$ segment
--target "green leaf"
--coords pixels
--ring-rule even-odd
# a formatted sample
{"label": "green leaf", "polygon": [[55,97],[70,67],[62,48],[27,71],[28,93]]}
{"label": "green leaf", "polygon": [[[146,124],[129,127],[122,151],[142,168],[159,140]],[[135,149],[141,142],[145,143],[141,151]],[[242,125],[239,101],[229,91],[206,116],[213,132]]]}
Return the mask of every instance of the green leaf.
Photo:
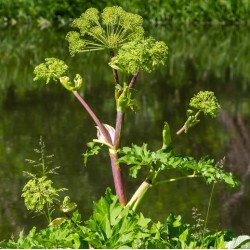
{"label": "green leaf", "polygon": [[66,205],[62,205],[60,206],[60,210],[65,213],[68,213],[73,211],[77,208],[77,204],[75,203],[69,203]]}
{"label": "green leaf", "polygon": [[130,175],[135,178],[137,175],[139,170],[143,167],[145,167],[149,169],[153,168],[153,164],[152,163],[153,159],[153,155],[152,154],[147,148],[147,144],[143,144],[142,146],[138,146],[133,144],[131,148],[127,147],[125,147],[119,150],[119,153],[121,156],[117,162],[121,163],[125,163],[128,165],[132,165],[130,169]]}
{"label": "green leaf", "polygon": [[100,199],[94,206],[94,211],[92,216],[86,223],[88,229],[87,233],[88,237],[85,238],[93,248],[121,248],[123,247],[130,248],[137,245],[136,241],[146,239],[150,235],[147,228],[150,221],[150,219],[146,219],[141,215],[135,213],[127,207],[121,207],[119,203],[118,198],[111,193],[110,189],[107,189],[105,196]]}
{"label": "green leaf", "polygon": [[171,143],[171,136],[169,124],[166,122],[165,121],[162,133],[163,139],[163,148],[169,147]]}
{"label": "green leaf", "polygon": [[179,240],[181,244],[181,248],[183,249],[187,248],[186,245],[187,247],[186,241],[189,231],[189,229],[186,229],[181,235],[180,233]]}
{"label": "green leaf", "polygon": [[62,224],[67,218],[65,217],[60,217],[62,218],[57,218],[52,221],[51,222],[49,225],[50,226],[58,226]]}
{"label": "green leaf", "polygon": [[86,151],[86,152],[82,154],[84,157],[84,165],[86,166],[88,158],[91,156],[96,155],[98,155],[101,148],[101,146],[99,145],[95,145],[95,142],[90,142],[86,144],[88,145],[87,146],[91,149],[87,150]]}
{"label": "green leaf", "polygon": [[243,235],[239,236],[235,238],[231,241],[226,243],[226,249],[232,249],[241,248],[241,247],[245,248],[245,249],[250,247],[250,236],[246,235]]}
{"label": "green leaf", "polygon": [[116,86],[116,107],[117,111],[124,113],[128,107],[132,109],[133,110],[135,110],[137,104],[136,100],[131,98],[131,90],[124,82],[124,86],[122,88],[120,85]]}
{"label": "green leaf", "polygon": [[65,76],[59,77],[60,84],[61,83],[67,90],[72,91],[76,91],[80,89],[83,83],[83,79],[82,79],[81,75],[77,74],[76,75],[74,79],[74,83],[73,84],[68,76]]}

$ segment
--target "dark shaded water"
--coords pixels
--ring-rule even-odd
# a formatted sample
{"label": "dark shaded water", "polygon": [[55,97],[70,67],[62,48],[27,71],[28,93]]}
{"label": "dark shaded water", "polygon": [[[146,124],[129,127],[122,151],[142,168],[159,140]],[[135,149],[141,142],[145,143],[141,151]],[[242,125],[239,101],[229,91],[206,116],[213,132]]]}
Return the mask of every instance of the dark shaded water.
{"label": "dark shaded water", "polygon": [[[81,93],[103,122],[114,126],[115,118],[112,82],[112,75],[109,67],[101,63],[108,59],[103,53],[99,58],[95,55],[86,55],[70,58],[67,52],[67,45],[64,39],[65,31],[46,31],[6,29],[1,32],[0,53],[1,57],[0,66],[0,226],[0,240],[18,234],[22,228],[29,229],[34,225],[41,227],[46,226],[46,222],[42,217],[34,218],[27,212],[21,197],[21,191],[27,179],[22,172],[31,169],[24,159],[37,157],[32,149],[37,148],[40,135],[42,135],[47,147],[47,152],[55,155],[55,166],[60,165],[59,175],[53,179],[57,188],[64,187],[69,189],[67,193],[78,205],[85,219],[90,215],[94,199],[98,200],[108,186],[112,185],[112,178],[108,159],[104,152],[99,157],[90,159],[88,166],[84,168],[82,154],[86,149],[86,143],[96,137],[96,131],[93,123],[76,99],[58,85],[44,86],[33,82],[33,70],[36,65],[42,62],[45,57],[57,57],[65,60],[72,66],[73,72],[83,72],[86,84]],[[169,30],[162,28],[152,29],[150,33],[160,39],[166,41],[169,46],[169,57],[167,66],[150,75],[141,73],[136,86],[140,109],[136,114],[130,112],[125,118],[122,143],[124,145],[148,143],[150,149],[155,149],[161,146],[161,132],[164,121],[168,121],[171,126],[173,133],[179,129],[185,119],[185,111],[192,95],[200,90],[213,90],[223,107],[217,119],[205,119],[187,134],[175,139],[175,146],[179,152],[197,157],[209,155],[217,160],[225,159],[225,167],[241,179],[242,183],[240,188],[230,191],[220,184],[216,185],[211,207],[208,226],[215,229],[232,229],[239,234],[250,234],[250,186],[249,182],[250,163],[250,36],[248,27],[216,27],[200,29],[178,28]],[[185,222],[191,222],[192,207],[196,207],[205,218],[211,187],[200,180],[186,180],[154,188],[145,199],[141,209],[146,216],[150,216],[155,220],[164,220],[171,211],[183,214]],[[135,180],[125,176],[129,197],[143,178]]]}

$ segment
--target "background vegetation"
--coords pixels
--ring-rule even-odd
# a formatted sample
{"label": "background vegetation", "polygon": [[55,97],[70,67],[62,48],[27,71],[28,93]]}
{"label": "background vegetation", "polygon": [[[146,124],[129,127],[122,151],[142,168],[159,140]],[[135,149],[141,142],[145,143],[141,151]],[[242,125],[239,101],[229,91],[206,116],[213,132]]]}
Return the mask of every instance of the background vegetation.
{"label": "background vegetation", "polygon": [[105,0],[101,1],[91,0],[77,0],[73,1],[69,0],[57,0],[53,1],[49,0],[0,0],[0,22],[3,24],[30,23],[35,23],[42,27],[50,26],[54,21],[60,25],[65,25],[70,19],[78,16],[89,7],[95,7],[99,9],[102,9],[107,6],[119,5],[128,11],[139,14],[145,19],[154,23],[164,23],[168,24],[179,23],[183,23],[187,24],[192,23],[209,23],[216,24],[220,23],[225,24],[234,23],[241,24],[250,22],[250,0],[147,0],[143,1],[135,0],[132,1],[128,0],[118,1],[120,0]]}

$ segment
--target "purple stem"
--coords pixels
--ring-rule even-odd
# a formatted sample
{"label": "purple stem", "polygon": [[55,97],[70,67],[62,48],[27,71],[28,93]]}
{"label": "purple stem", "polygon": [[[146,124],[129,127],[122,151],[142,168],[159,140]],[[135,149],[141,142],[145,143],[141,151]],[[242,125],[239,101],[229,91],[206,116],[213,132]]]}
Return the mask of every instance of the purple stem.
{"label": "purple stem", "polygon": [[116,123],[115,134],[114,144],[114,148],[117,149],[119,148],[119,144],[120,138],[121,130],[123,119],[123,113],[121,111],[117,111]]}
{"label": "purple stem", "polygon": [[[116,150],[119,146],[119,142],[120,138],[121,130],[123,119],[123,113],[121,111],[117,111],[116,123],[115,134],[114,145]],[[129,85],[129,88],[132,88],[136,80],[139,73],[139,69],[137,72],[132,78]]]}
{"label": "purple stem", "polygon": [[[126,197],[124,189],[124,185],[122,177],[122,174],[120,166],[116,162],[118,158],[118,154],[114,151],[115,152],[110,153],[110,157],[112,169],[114,183],[115,185],[116,193],[119,199],[120,204],[124,206],[126,205]],[[123,113],[119,111],[117,111],[116,124],[115,130],[114,147],[115,150],[119,148],[119,143],[121,130],[123,118]],[[119,84],[119,78],[118,73],[116,69],[112,69],[115,84]],[[110,59],[111,59],[115,56],[113,50],[111,50],[110,53]]]}
{"label": "purple stem", "polygon": [[122,178],[122,174],[120,166],[116,162],[118,158],[118,156],[116,152],[114,152],[110,151],[110,157],[112,169],[113,178],[115,187],[116,193],[119,199],[120,204],[123,206],[127,205],[126,204],[126,197],[124,189],[123,179]]}
{"label": "purple stem", "polygon": [[92,110],[85,101],[79,94],[79,93],[75,91],[73,92],[75,96],[84,107],[89,114],[92,118],[98,127],[108,143],[112,145],[112,141],[109,134],[106,130],[106,129],[100,121]]}
{"label": "purple stem", "polygon": [[[124,189],[124,185],[123,185],[121,169],[120,170],[119,164],[115,163],[118,158],[117,154],[114,150],[110,150],[110,156],[112,171],[114,182],[116,193],[119,199],[121,205],[125,206],[126,204],[126,199]],[[104,136],[107,142],[111,145],[113,145],[112,141],[109,134],[106,130],[106,129],[97,117],[92,110],[85,101],[79,94],[77,91],[73,92],[75,96],[80,102],[92,118]]]}
{"label": "purple stem", "polygon": [[186,126],[185,125],[175,133],[177,134],[175,135],[180,135],[181,133],[185,131]]}
{"label": "purple stem", "polygon": [[133,74],[133,76],[129,84],[129,88],[132,88],[138,76],[139,72],[139,69],[134,76]]}

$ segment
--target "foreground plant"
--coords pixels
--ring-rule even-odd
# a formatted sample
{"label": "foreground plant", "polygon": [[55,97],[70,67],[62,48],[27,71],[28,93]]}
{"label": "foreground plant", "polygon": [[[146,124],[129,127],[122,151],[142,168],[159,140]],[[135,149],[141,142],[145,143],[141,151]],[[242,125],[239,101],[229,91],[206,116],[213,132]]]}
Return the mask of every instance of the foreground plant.
{"label": "foreground plant", "polygon": [[[117,197],[113,196],[110,190],[106,191],[106,196],[99,201],[96,205],[92,216],[84,225],[80,225],[78,212],[64,219],[57,219],[49,223],[54,226],[59,224],[59,228],[48,229],[53,236],[54,230],[61,232],[69,229],[67,237],[76,243],[67,247],[79,247],[88,246],[96,248],[164,248],[225,247],[226,235],[223,231],[216,234],[207,234],[205,225],[202,234],[194,232],[195,228],[188,225],[181,226],[180,217],[170,216],[167,220],[167,227],[160,223],[154,223],[135,212],[147,191],[155,186],[190,178],[203,178],[208,184],[220,182],[224,182],[230,187],[235,187],[238,183],[231,173],[228,173],[212,159],[204,157],[198,160],[190,156],[181,156],[175,152],[169,125],[165,122],[162,132],[162,147],[154,151],[150,150],[145,142],[140,146],[132,144],[131,147],[121,147],[120,142],[125,113],[130,109],[134,110],[136,106],[136,101],[133,96],[133,92],[137,78],[142,71],[151,72],[161,65],[165,65],[167,54],[167,45],[150,37],[145,37],[141,17],[127,12],[117,6],[105,8],[101,14],[97,9],[90,8],[78,18],[73,21],[72,25],[78,31],[70,31],[66,37],[69,43],[69,50],[72,55],[88,51],[107,50],[110,56],[109,66],[111,67],[114,80],[114,93],[116,105],[116,114],[115,127],[101,122],[87,102],[78,92],[84,83],[80,74],[76,74],[74,78],[70,77],[69,68],[62,60],[55,58],[47,58],[44,63],[37,66],[34,71],[36,80],[42,81],[47,84],[53,81],[58,82],[75,96],[91,117],[97,128],[97,137],[87,144],[88,150],[83,154],[85,165],[89,156],[97,155],[102,147],[107,147],[110,158],[112,172]],[[23,195],[27,208],[38,212],[42,210],[45,204],[50,207],[54,203],[59,191],[52,187],[52,183],[47,180],[47,174],[44,174],[43,179],[37,179],[36,175],[31,175],[32,179],[25,187]],[[202,114],[214,117],[218,114],[220,106],[213,92],[201,91],[192,98],[190,102],[191,109],[187,110],[187,120],[177,134],[187,131],[199,122],[198,117]],[[130,167],[130,175],[135,179],[142,168],[147,174],[145,179],[128,202],[125,193],[125,189],[122,177],[122,168],[120,164],[125,164]],[[159,174],[173,169],[178,170],[181,174],[171,179],[159,180]],[[119,71],[130,74],[131,80],[121,84],[119,80]],[[73,206],[66,197],[63,203],[63,212],[67,211],[67,206]],[[40,196],[31,196],[38,192]],[[195,236],[200,235],[198,240]]]}

